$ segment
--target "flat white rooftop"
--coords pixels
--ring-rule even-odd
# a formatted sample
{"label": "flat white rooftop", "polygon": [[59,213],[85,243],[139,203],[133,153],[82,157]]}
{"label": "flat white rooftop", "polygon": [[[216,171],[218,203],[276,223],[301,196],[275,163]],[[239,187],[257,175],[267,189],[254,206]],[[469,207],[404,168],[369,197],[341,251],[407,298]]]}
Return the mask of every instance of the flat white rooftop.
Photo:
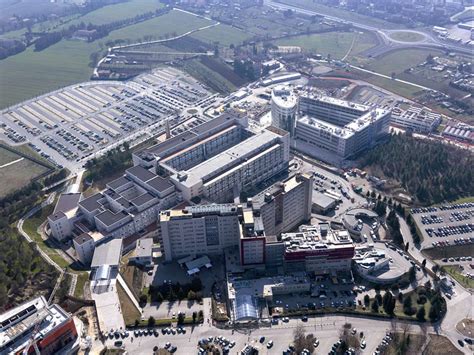
{"label": "flat white rooftop", "polygon": [[[242,159],[251,154],[258,151],[261,147],[280,137],[279,135],[266,129],[264,129],[247,139],[219,154],[207,160],[180,174],[186,174],[187,176],[186,180],[181,183],[187,186],[193,186],[201,181],[211,179],[223,172],[230,169],[235,165],[240,163]],[[179,181],[177,173],[171,177]]]}

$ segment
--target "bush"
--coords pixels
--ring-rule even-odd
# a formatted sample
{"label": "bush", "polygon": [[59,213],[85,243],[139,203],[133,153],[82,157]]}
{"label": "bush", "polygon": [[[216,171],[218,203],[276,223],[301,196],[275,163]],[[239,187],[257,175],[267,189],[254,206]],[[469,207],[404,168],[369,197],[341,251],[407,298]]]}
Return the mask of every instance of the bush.
{"label": "bush", "polygon": [[419,308],[417,312],[416,316],[418,320],[423,322],[424,320],[425,322],[425,310],[423,306]]}

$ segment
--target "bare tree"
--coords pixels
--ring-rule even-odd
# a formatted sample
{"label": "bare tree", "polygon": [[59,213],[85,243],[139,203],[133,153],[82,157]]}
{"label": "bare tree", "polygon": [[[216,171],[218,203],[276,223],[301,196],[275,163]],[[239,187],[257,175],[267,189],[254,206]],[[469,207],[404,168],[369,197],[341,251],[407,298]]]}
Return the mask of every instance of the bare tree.
{"label": "bare tree", "polygon": [[294,331],[294,343],[295,351],[298,355],[299,354],[305,349],[309,350],[311,354],[314,350],[314,343],[315,339],[313,334],[306,334],[305,328],[302,324],[298,324]]}

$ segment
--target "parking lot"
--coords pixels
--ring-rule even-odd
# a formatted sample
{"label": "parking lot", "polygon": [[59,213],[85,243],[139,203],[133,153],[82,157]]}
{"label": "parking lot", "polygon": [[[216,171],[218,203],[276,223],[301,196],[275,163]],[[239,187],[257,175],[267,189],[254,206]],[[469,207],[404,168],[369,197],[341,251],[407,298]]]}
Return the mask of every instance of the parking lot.
{"label": "parking lot", "polygon": [[[126,82],[89,82],[71,86],[41,96],[8,108],[1,112],[0,121],[0,138],[13,145],[27,143],[45,158],[59,165],[67,167],[73,171],[95,155],[129,139],[138,137],[137,133],[154,134],[164,131],[165,119],[174,118],[173,125],[179,124],[176,120],[177,115],[184,113],[191,107],[204,108],[213,103],[216,99],[206,88],[190,76],[172,68],[161,68]],[[184,120],[188,117],[183,115],[178,120]]]}
{"label": "parking lot", "polygon": [[432,248],[440,248],[452,245],[468,245],[474,242],[474,203],[465,203],[454,205],[444,205],[437,207],[415,208],[411,209],[411,214],[415,222],[423,237],[422,246],[423,249]]}
{"label": "parking lot", "polygon": [[[209,341],[209,337],[212,337],[212,343],[217,345],[221,350],[227,346],[230,354],[239,354],[242,349],[249,344],[258,349],[260,354],[281,354],[288,349],[293,341],[293,332],[298,324],[302,324],[307,334],[312,333],[319,342],[314,353],[328,353],[332,347],[339,339],[339,332],[345,323],[350,323],[354,327],[361,341],[365,341],[365,348],[361,349],[363,354],[372,354],[383,341],[391,327],[390,321],[368,319],[346,316],[324,316],[320,317],[310,317],[304,322],[299,318],[292,318],[286,323],[249,330],[218,329],[205,325],[193,327],[186,327],[186,333],[178,333],[175,329],[175,334],[163,334],[159,328],[156,337],[151,330],[150,335],[135,335],[132,329],[127,337],[119,340],[127,351],[134,354],[149,354],[155,346],[162,348],[176,347],[175,354],[196,354],[201,346],[199,342],[203,340]],[[107,339],[106,344],[112,347],[117,340],[114,336]],[[215,340],[216,337],[225,338],[225,345],[221,347],[222,341]],[[268,348],[268,344],[271,340],[272,347]],[[413,326],[413,331],[418,326]]]}

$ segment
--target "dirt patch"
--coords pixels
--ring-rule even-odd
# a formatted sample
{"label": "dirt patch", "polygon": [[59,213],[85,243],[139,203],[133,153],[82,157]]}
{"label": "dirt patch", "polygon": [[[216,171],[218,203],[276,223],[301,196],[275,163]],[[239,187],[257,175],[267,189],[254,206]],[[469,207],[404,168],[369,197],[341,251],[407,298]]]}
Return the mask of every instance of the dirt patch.
{"label": "dirt patch", "polygon": [[463,319],[463,320],[459,322],[456,326],[456,329],[462,334],[467,337],[471,337],[472,338],[473,333],[474,335],[474,320],[472,319]]}
{"label": "dirt patch", "polygon": [[464,354],[454,346],[449,339],[443,336],[431,334],[430,337],[430,341],[428,345],[424,350],[423,355],[444,355],[448,354],[453,355],[460,355]]}

